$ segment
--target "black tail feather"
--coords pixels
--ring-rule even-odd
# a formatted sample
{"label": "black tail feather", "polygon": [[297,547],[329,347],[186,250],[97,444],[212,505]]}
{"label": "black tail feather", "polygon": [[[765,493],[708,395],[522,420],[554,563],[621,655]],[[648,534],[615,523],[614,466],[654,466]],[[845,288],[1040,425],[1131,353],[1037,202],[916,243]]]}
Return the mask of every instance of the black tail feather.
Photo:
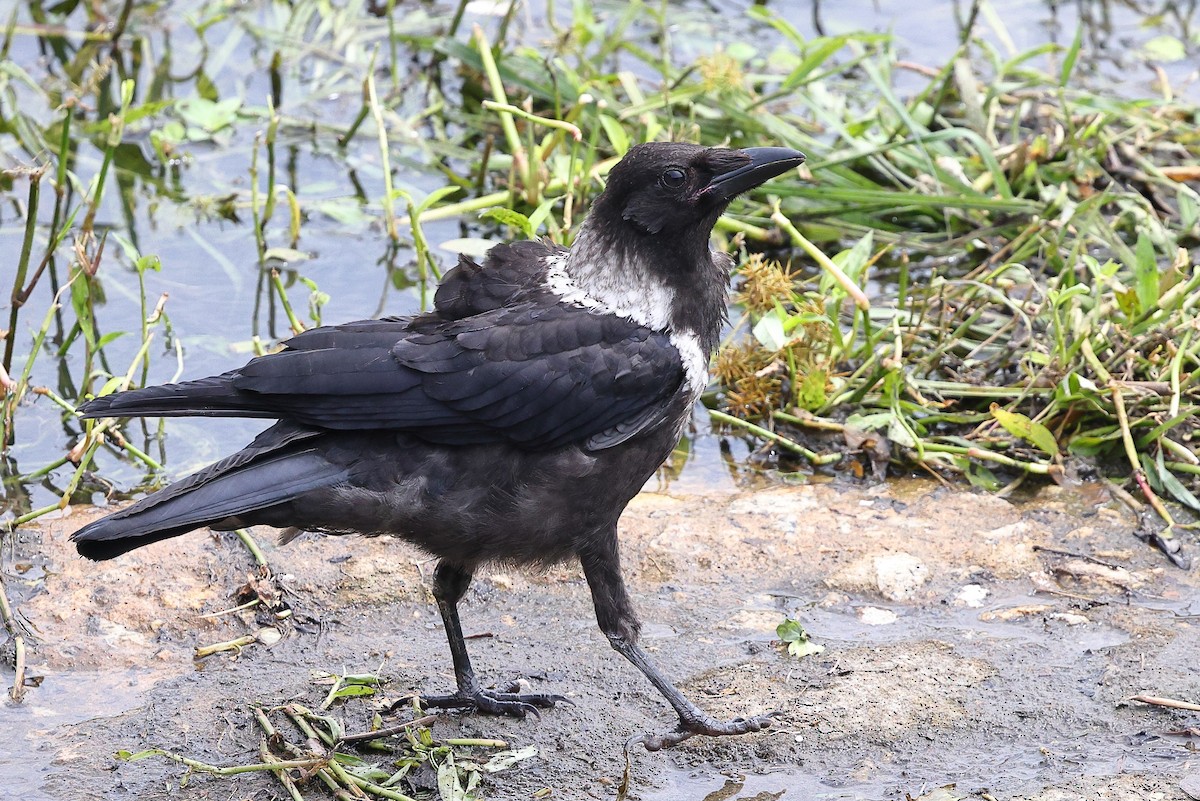
{"label": "black tail feather", "polygon": [[254,513],[285,503],[305,493],[346,480],[348,473],[346,466],[332,464],[321,455],[314,432],[284,425],[269,429],[248,447],[113,514],[82,527],[71,536],[81,555],[94,560],[110,559],[146,544],[177,536],[207,526],[230,528],[252,524]]}

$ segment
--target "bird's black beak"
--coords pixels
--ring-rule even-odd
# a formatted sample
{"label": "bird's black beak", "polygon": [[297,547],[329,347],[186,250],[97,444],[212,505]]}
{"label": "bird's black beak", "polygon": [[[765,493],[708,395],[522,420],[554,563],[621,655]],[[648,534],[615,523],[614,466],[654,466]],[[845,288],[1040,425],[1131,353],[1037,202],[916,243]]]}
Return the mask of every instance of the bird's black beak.
{"label": "bird's black beak", "polygon": [[757,147],[744,149],[739,152],[751,158],[749,163],[713,177],[704,191],[705,195],[719,202],[728,202],[738,195],[760,185],[770,179],[778,176],[803,163],[806,158],[804,154],[791,148],[775,147]]}

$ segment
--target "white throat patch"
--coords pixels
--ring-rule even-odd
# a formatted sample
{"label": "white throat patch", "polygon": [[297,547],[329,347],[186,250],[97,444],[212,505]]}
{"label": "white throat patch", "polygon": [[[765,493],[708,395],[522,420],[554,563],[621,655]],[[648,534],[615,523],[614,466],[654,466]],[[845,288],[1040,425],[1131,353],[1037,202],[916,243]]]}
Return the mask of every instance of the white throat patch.
{"label": "white throat patch", "polygon": [[585,230],[580,234],[569,253],[556,254],[547,258],[547,287],[568,302],[578,303],[590,309],[620,316],[656,331],[665,332],[671,329],[674,292],[639,263],[617,263],[619,255],[592,238]]}
{"label": "white throat patch", "polygon": [[[546,258],[546,287],[563,301],[598,313],[618,316],[655,331],[667,334],[681,357],[689,390],[696,399],[707,388],[709,356],[703,349],[698,336],[692,332],[673,330],[671,316],[674,295],[673,291],[641,270],[620,269],[610,264],[611,252],[597,258],[594,249],[586,249],[588,256],[579,255],[580,261],[592,267],[586,277],[578,280],[567,271],[568,253],[556,253]],[[575,249],[582,244],[577,240]]]}

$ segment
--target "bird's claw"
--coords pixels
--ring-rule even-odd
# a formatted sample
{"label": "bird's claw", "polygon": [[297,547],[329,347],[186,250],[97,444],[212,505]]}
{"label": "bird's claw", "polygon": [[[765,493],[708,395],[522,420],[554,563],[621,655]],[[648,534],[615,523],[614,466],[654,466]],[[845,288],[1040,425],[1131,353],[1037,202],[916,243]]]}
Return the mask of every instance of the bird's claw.
{"label": "bird's claw", "polygon": [[420,697],[421,705],[426,708],[460,709],[478,712],[482,714],[505,715],[523,719],[531,714],[536,718],[540,718],[539,708],[553,708],[559,702],[573,703],[570,699],[558,694],[520,693],[479,689],[473,692]]}
{"label": "bird's claw", "polygon": [[651,752],[674,746],[696,735],[713,736],[723,736],[744,734],[763,730],[770,727],[772,718],[778,716],[779,712],[746,718],[739,717],[732,720],[723,722],[707,716],[690,718],[681,718],[676,730],[659,734],[642,734],[630,739],[626,746],[626,750],[637,744],[641,744]]}

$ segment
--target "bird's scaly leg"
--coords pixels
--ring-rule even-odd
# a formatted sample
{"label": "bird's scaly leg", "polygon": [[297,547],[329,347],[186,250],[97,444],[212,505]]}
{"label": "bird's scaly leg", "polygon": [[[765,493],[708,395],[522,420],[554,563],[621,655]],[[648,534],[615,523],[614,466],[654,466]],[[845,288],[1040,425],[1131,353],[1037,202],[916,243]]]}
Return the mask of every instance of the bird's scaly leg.
{"label": "bird's scaly leg", "polygon": [[531,713],[539,717],[538,708],[552,708],[557,702],[570,700],[561,695],[524,693],[488,690],[481,687],[470,662],[461,627],[457,607],[472,579],[472,570],[442,560],[437,566],[433,592],[442,617],[451,652],[458,690],[453,694],[421,697],[422,704],[428,708],[470,709],[487,714],[504,714],[522,718]]}
{"label": "bird's scaly leg", "polygon": [[675,730],[659,734],[644,734],[630,742],[641,742],[651,752],[675,745],[695,735],[722,736],[758,731],[770,727],[770,716],[741,717],[728,721],[720,721],[706,714],[686,698],[670,681],[637,643],[640,628],[621,575],[617,548],[616,525],[590,542],[579,554],[592,593],[598,622],[613,648],[641,671],[671,705],[679,716],[679,723]]}

